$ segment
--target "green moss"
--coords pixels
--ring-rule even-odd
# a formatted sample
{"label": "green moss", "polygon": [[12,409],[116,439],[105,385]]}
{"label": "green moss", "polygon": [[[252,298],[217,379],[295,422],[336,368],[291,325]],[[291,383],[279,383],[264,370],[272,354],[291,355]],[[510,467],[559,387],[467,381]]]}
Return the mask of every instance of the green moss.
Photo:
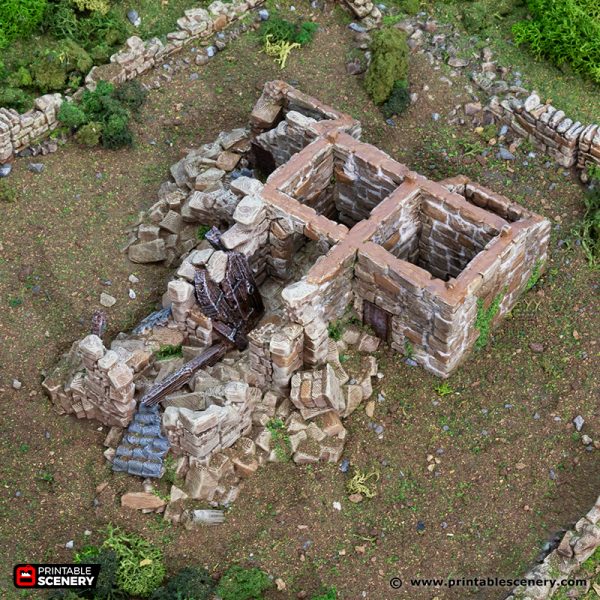
{"label": "green moss", "polygon": [[365,77],[365,88],[375,104],[381,104],[389,98],[392,92],[395,82],[406,80],[408,72],[408,63],[409,49],[406,39],[406,34],[400,30],[385,28],[375,33],[371,44],[372,60]]}
{"label": "green moss", "polygon": [[267,574],[257,568],[245,569],[237,565],[229,568],[223,576],[220,581],[217,588],[217,595],[223,600],[260,600],[263,596],[263,592],[272,587],[272,583]]}
{"label": "green moss", "polygon": [[181,357],[183,356],[182,345],[181,344],[177,345],[162,345],[159,350],[155,352],[156,360],[164,360]]}
{"label": "green moss", "polygon": [[341,340],[343,333],[344,328],[343,323],[339,320],[329,323],[328,328],[328,333],[329,337],[335,341]]}
{"label": "green moss", "polygon": [[317,595],[312,597],[311,600],[337,600],[337,591],[335,587],[332,587],[322,594]]}
{"label": "green moss", "polygon": [[200,225],[197,230],[196,232],[196,236],[198,240],[202,240],[205,239],[206,234],[211,228],[210,226],[206,225]]}
{"label": "green moss", "polygon": [[475,325],[479,332],[479,335],[475,343],[475,346],[478,350],[484,348],[488,343],[493,320],[499,312],[501,302],[505,294],[505,290],[503,290],[493,299],[489,307],[485,308],[483,299],[479,298],[477,301],[478,310]]}
{"label": "green moss", "polygon": [[530,277],[525,287],[525,291],[529,291],[536,285],[540,278],[542,273],[543,262],[539,259],[535,264]]}
{"label": "green moss", "polygon": [[8,181],[3,178],[0,181],[0,202],[4,202],[11,203],[15,201],[16,197],[16,192],[14,188],[8,182]]}
{"label": "green moss", "polygon": [[282,419],[274,418],[267,423],[266,428],[271,434],[271,441],[277,459],[282,462],[286,462],[290,460],[292,452],[290,439],[286,432],[285,425]]}

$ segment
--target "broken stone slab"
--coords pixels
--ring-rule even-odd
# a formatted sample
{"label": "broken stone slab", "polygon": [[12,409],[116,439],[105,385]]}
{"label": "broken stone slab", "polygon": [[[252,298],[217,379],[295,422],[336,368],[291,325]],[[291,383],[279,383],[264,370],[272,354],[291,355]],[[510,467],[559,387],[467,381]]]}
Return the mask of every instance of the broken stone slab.
{"label": "broken stone slab", "polygon": [[247,195],[239,202],[233,214],[233,217],[236,222],[242,225],[250,227],[256,225],[264,220],[266,214],[265,205],[261,198],[255,195]]}
{"label": "broken stone slab", "polygon": [[124,429],[120,427],[111,427],[103,443],[105,447],[117,449],[123,435]]}
{"label": "broken stone slab", "polygon": [[151,241],[135,244],[129,247],[128,252],[129,259],[133,262],[142,264],[147,263],[159,262],[166,259],[166,250],[165,241],[161,239],[157,239]]}
{"label": "broken stone slab", "polygon": [[233,152],[225,151],[219,155],[215,164],[216,168],[223,170],[227,172],[234,170],[240,160],[241,156]]}
{"label": "broken stone slab", "polygon": [[221,132],[218,137],[217,140],[220,144],[224,150],[228,150],[236,144],[248,137],[249,132],[243,128],[238,128],[227,132]]}
{"label": "broken stone slab", "polygon": [[144,492],[130,492],[125,494],[121,498],[121,506],[138,510],[142,510],[147,509],[154,510],[162,508],[166,506],[166,502],[158,496],[152,493]]}
{"label": "broken stone slab", "polygon": [[371,353],[376,351],[379,347],[381,340],[374,336],[365,333],[359,341],[358,346],[358,350],[361,352],[366,352]]}
{"label": "broken stone slab", "polygon": [[97,361],[103,356],[106,351],[101,338],[96,335],[92,334],[85,337],[79,344],[79,350],[82,355],[90,360]]}
{"label": "broken stone slab", "polygon": [[255,195],[259,195],[264,186],[259,180],[246,176],[242,176],[231,181],[230,186],[231,191],[240,196]]}
{"label": "broken stone slab", "polygon": [[225,171],[215,168],[210,168],[205,171],[197,176],[195,180],[194,189],[198,191],[203,191],[208,190],[213,187],[215,183],[220,181],[225,175]]}

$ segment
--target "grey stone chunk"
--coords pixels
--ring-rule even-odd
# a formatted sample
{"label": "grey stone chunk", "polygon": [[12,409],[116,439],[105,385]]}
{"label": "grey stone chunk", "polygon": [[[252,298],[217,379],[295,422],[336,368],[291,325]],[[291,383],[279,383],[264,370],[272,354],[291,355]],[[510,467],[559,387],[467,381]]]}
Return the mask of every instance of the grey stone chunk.
{"label": "grey stone chunk", "polygon": [[129,258],[132,262],[139,263],[148,263],[159,262],[166,259],[166,252],[165,243],[163,239],[158,239],[147,242],[136,244],[129,247],[128,252]]}

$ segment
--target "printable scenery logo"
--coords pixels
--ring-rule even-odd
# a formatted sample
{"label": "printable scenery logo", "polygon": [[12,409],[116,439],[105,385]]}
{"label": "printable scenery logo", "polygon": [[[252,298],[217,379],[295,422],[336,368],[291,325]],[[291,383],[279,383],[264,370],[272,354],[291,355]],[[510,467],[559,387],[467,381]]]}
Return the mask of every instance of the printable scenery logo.
{"label": "printable scenery logo", "polygon": [[23,564],[14,566],[14,585],[18,588],[30,588],[53,589],[60,588],[95,589],[101,565],[95,564]]}

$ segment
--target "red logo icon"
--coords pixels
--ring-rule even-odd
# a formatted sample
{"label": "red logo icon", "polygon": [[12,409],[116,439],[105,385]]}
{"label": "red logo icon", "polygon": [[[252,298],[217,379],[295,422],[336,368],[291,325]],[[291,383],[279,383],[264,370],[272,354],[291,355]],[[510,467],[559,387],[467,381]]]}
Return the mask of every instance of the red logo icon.
{"label": "red logo icon", "polygon": [[37,575],[36,568],[31,565],[23,565],[15,567],[15,587],[32,587],[36,585]]}

